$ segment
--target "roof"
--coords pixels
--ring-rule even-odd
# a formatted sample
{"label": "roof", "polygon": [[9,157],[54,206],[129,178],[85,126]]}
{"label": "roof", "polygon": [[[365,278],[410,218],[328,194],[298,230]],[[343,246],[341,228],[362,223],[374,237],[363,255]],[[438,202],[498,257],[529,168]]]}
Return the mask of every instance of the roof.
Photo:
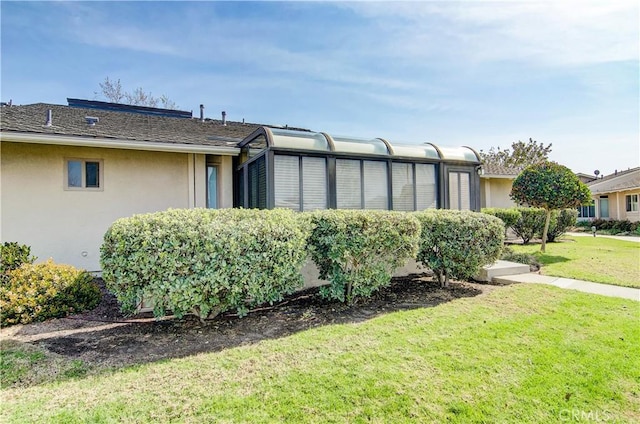
{"label": "roof", "polygon": [[[105,145],[111,141],[128,141],[140,146],[150,142],[157,144],[228,148],[235,151],[237,143],[262,125],[227,121],[225,126],[220,120],[207,119],[203,122],[195,118],[182,118],[150,115],[138,113],[93,109],[41,103],[21,106],[5,106],[0,109],[0,133],[4,136],[17,133],[47,136],[73,137],[88,140],[101,139]],[[87,117],[99,118],[94,125],[90,125],[87,121]],[[48,110],[51,110],[51,126],[46,125]]]}
{"label": "roof", "polygon": [[490,177],[501,178],[507,178],[516,177],[521,173],[522,169],[515,167],[510,167],[489,163],[482,163],[482,172],[481,177],[490,178]]}
{"label": "roof", "polygon": [[640,189],[640,167],[633,168],[623,171],[617,171],[613,174],[608,175],[596,180],[587,183],[587,185],[590,189],[592,193],[603,193],[623,191],[631,189]]}

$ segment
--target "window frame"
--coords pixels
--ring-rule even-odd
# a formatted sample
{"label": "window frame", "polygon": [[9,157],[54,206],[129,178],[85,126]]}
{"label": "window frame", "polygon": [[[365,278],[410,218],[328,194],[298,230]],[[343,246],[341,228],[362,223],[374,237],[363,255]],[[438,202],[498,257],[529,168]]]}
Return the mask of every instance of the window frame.
{"label": "window frame", "polygon": [[[63,189],[66,191],[95,191],[97,192],[104,191],[104,160],[96,158],[87,158],[65,157],[63,161]],[[69,164],[72,162],[81,162],[81,185],[77,187],[69,185]],[[98,163],[98,187],[87,186],[87,171],[86,167],[88,163]]]}
{"label": "window frame", "polygon": [[[638,212],[639,208],[639,198],[640,196],[637,194],[628,194],[630,195],[625,195],[625,206],[626,212]],[[635,201],[634,199],[635,196]]]}

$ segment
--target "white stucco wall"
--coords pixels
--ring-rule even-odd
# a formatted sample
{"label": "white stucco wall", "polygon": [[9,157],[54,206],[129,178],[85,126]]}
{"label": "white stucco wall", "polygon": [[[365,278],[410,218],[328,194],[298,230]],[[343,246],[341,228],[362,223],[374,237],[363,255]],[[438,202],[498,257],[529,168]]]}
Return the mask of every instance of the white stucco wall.
{"label": "white stucco wall", "polygon": [[[66,263],[92,271],[99,271],[99,249],[105,232],[114,220],[138,213],[154,212],[171,208],[204,207],[206,203],[206,155],[197,154],[157,152],[2,142],[0,148],[0,237],[3,241],[15,241],[32,246],[33,254],[44,260],[50,257],[60,263]],[[64,176],[65,158],[98,159],[103,161],[103,182],[101,191],[64,191]],[[231,157],[220,159],[221,189],[219,203],[221,207],[232,207],[231,181],[232,175]]]}

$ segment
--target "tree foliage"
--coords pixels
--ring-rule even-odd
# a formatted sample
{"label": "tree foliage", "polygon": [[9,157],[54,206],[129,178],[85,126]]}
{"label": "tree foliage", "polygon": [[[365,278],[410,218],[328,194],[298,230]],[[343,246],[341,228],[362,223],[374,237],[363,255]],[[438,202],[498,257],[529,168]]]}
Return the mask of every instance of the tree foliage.
{"label": "tree foliage", "polygon": [[552,145],[550,142],[546,147],[541,141],[540,143],[530,138],[528,142],[519,141],[511,144],[511,149],[504,149],[491,147],[488,152],[479,151],[483,163],[512,168],[523,169],[528,166],[544,161],[547,161]]}
{"label": "tree foliage", "polygon": [[141,86],[130,92],[123,90],[120,79],[116,80],[112,80],[106,77],[103,83],[99,83],[101,93],[95,92],[96,97],[101,96],[114,103],[123,103],[132,105],[154,107],[160,107],[168,109],[178,109],[178,105],[164,94],[159,97],[154,97],[151,92],[146,92]]}
{"label": "tree foliage", "polygon": [[591,193],[588,187],[568,168],[555,162],[546,161],[529,166],[520,173],[513,183],[510,197],[517,203],[545,209],[547,214],[542,237],[542,245],[541,250],[545,252],[547,235],[552,210],[571,208],[590,203]]}

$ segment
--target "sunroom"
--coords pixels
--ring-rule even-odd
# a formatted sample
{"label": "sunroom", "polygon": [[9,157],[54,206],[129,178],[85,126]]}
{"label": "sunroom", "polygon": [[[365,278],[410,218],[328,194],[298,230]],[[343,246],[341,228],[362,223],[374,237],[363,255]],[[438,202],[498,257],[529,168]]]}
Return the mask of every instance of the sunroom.
{"label": "sunroom", "polygon": [[288,208],[298,211],[307,211],[321,209],[369,209],[411,211],[437,208],[480,210],[479,154],[469,147],[447,148],[428,143],[417,145],[395,144],[381,138],[364,139],[333,136],[323,133],[300,130],[260,127],[239,144],[241,151],[236,168],[236,206],[248,208]]}

